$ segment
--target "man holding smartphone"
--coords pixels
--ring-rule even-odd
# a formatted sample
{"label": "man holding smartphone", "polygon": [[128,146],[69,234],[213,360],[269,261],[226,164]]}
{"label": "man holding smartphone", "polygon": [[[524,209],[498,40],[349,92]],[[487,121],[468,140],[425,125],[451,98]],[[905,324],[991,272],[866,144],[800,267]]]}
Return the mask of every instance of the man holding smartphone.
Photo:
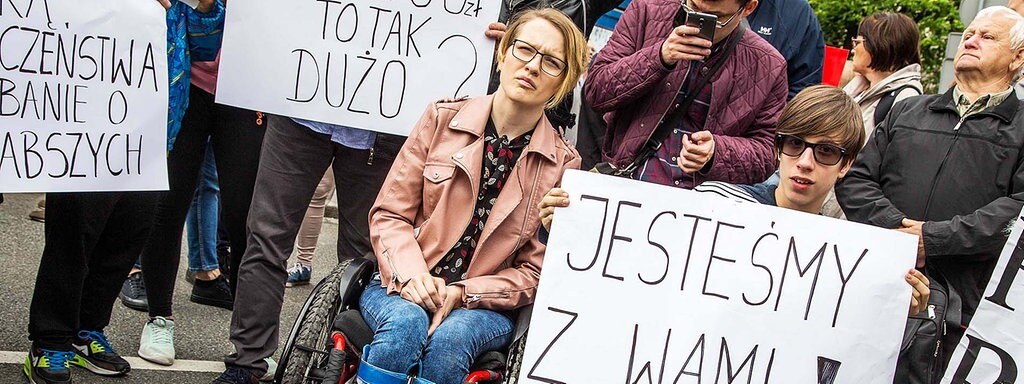
{"label": "man holding smartphone", "polygon": [[708,180],[747,183],[761,182],[775,171],[775,159],[772,150],[776,122],[787,98],[786,62],[777,51],[755,33],[741,26],[744,18],[757,8],[756,0],[634,0],[623,14],[611,39],[593,65],[585,95],[596,112],[605,113],[609,125],[603,149],[604,160],[636,179],[687,188]]}

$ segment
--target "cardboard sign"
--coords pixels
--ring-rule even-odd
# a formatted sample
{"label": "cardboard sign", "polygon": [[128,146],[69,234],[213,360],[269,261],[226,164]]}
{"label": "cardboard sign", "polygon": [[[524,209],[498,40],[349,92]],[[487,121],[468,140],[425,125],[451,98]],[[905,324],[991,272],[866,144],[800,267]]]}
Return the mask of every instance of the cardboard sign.
{"label": "cardboard sign", "polygon": [[167,188],[166,155],[168,84],[166,57],[166,12],[157,1],[117,0],[14,0],[0,2],[0,119],[0,192],[47,192],[157,190]]}
{"label": "cardboard sign", "polygon": [[1002,252],[981,302],[964,337],[962,337],[947,367],[942,383],[964,384],[969,383],[1012,383],[1021,381],[1020,372],[1024,363],[1024,314],[1020,310],[1024,305],[1024,277],[1019,277],[1024,261],[1024,242],[1021,241],[1024,234],[1024,217],[1019,216],[1015,223],[1014,228]]}
{"label": "cardboard sign", "polygon": [[570,207],[557,210],[531,321],[520,381],[528,383],[892,383],[912,290],[903,277],[915,262],[917,239],[897,232],[759,204],[735,202],[719,196],[572,170],[563,178],[563,187],[570,195]]}
{"label": "cardboard sign", "polygon": [[429,102],[444,98],[486,94],[495,42],[484,35],[487,25],[497,19],[500,1],[462,0],[298,0],[292,1],[233,2],[227,16],[216,102],[288,116],[407,136]]}

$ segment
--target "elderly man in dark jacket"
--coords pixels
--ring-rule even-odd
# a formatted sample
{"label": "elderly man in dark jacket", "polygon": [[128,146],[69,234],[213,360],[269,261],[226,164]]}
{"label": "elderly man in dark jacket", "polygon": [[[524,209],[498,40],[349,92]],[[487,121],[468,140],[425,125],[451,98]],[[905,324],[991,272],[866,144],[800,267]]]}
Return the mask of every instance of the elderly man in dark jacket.
{"label": "elderly man in dark jacket", "polygon": [[[944,94],[914,97],[897,103],[878,127],[844,180],[835,187],[838,201],[850,220],[903,231],[919,237],[918,268],[925,267],[930,276],[942,282],[962,299],[962,325],[966,326],[978,305],[1007,236],[1008,226],[1024,206],[1024,114],[1021,101],[1013,95],[1013,87],[1024,64],[1024,18],[1005,7],[992,7],[982,11],[965,31],[954,60],[956,86]],[[946,361],[964,330],[952,326],[947,337]],[[1018,31],[1021,36],[1011,36],[1011,31]]]}
{"label": "elderly man in dark jacket", "polygon": [[[701,182],[711,180],[750,184],[764,181],[776,168],[776,158],[773,149],[776,122],[787,99],[786,62],[772,46],[754,32],[739,25],[758,6],[758,0],[687,0],[681,5],[679,0],[635,0],[629,6],[616,26],[615,32],[592,66],[585,94],[594,110],[605,115],[608,127],[603,148],[603,158],[620,169],[635,164],[634,178],[661,184],[690,188]],[[709,41],[697,36],[698,28],[676,25],[674,18],[681,8],[685,11],[707,13],[718,17],[713,39]],[[660,121],[680,107],[687,94],[692,94],[692,104],[675,119],[665,119],[666,127],[671,130],[664,140],[651,139]],[[655,147],[654,153],[649,156],[637,155]],[[703,76],[711,76],[704,86],[700,88]],[[720,63],[718,71],[711,71]]]}

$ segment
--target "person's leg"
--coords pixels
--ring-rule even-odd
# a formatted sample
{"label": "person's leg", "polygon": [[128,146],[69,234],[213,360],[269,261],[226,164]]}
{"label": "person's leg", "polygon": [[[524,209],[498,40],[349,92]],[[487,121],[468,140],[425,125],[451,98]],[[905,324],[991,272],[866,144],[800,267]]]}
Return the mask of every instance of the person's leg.
{"label": "person's leg", "polygon": [[283,302],[286,277],[286,264],[292,250],[300,223],[318,183],[332,160],[333,147],[329,135],[319,134],[286,117],[271,116],[263,145],[252,203],[248,218],[249,235],[247,247],[239,268],[236,293],[236,304],[231,323],[231,339],[236,351],[224,360],[230,366],[236,366],[266,373],[267,365],[264,359],[271,356],[277,348],[281,307]]}
{"label": "person's leg", "polygon": [[190,90],[190,96],[195,102],[191,103],[182,121],[182,127],[175,140],[175,144],[168,157],[168,171],[169,191],[165,192],[158,203],[150,235],[142,254],[142,266],[149,302],[149,313],[151,317],[172,317],[172,305],[174,286],[179,265],[181,249],[181,237],[186,215],[194,197],[200,169],[204,158],[210,134],[210,112],[208,106],[198,101],[205,92],[193,85]]}
{"label": "person's leg", "polygon": [[233,309],[233,295],[226,278],[222,275],[219,266],[217,249],[218,239],[218,229],[220,205],[218,181],[214,152],[208,147],[202,169],[201,180],[196,190],[197,194],[198,207],[193,203],[193,209],[197,211],[198,221],[197,241],[199,245],[198,265],[194,267],[195,275],[190,297],[190,301],[200,304],[214,306],[230,310]]}
{"label": "person's leg", "polygon": [[[200,179],[196,189],[195,196],[189,214],[189,220],[195,223],[194,227],[189,227],[189,271],[194,273],[205,272],[213,274],[213,276],[200,274],[199,280],[209,281],[214,279],[218,275],[219,267],[217,256],[218,229],[220,205],[220,191],[214,153],[208,145],[201,169]],[[193,243],[195,243],[195,256],[192,255]]]}
{"label": "person's leg", "polygon": [[308,284],[311,278],[312,261],[320,234],[326,206],[335,190],[334,176],[333,169],[329,167],[320,182],[311,200],[299,230],[295,246],[295,251],[298,262],[295,266],[289,268],[286,286],[289,287]]}
{"label": "person's leg", "polygon": [[360,299],[360,308],[363,318],[374,333],[373,340],[366,348],[362,359],[374,367],[401,374],[408,373],[413,366],[419,362],[427,342],[427,332],[430,320],[426,312],[419,306],[396,295],[388,295],[381,285],[379,278],[374,278],[367,286]]}
{"label": "person's leg", "polygon": [[120,288],[119,276],[124,276],[132,267],[133,262],[141,251],[147,239],[159,193],[155,192],[122,192],[120,196],[92,253],[82,291],[80,318],[80,328],[73,343],[79,353],[73,363],[100,375],[118,375],[126,373],[130,370],[130,365],[120,357],[107,339],[104,330],[109,324],[113,305]]}
{"label": "person's leg", "polygon": [[[84,286],[90,258],[97,243],[117,202],[116,195],[111,193],[48,193],[47,204],[53,212],[45,223],[45,242],[29,312],[29,339],[37,346],[48,349],[70,349],[72,337],[80,327],[79,318]],[[114,277],[115,282],[120,285],[121,277]]]}
{"label": "person's leg", "polygon": [[475,358],[485,352],[506,349],[513,338],[514,325],[508,317],[497,312],[484,309],[455,309],[439,326],[429,340],[422,358],[420,377],[438,384],[463,383]]}
{"label": "person's leg", "polygon": [[233,292],[236,287],[238,268],[247,246],[247,221],[260,161],[260,154],[267,125],[266,116],[262,113],[219,104],[214,104],[216,120],[212,135],[212,147],[215,153],[221,192],[222,225],[226,228],[230,245],[230,258],[222,272],[227,274]]}
{"label": "person's leg", "polygon": [[326,205],[335,191],[334,173],[330,166],[323,176],[311,200],[305,216],[300,227],[299,234],[296,240],[296,256],[299,263],[307,267],[311,267],[313,254],[314,254],[321,229]]}
{"label": "person's leg", "polygon": [[338,261],[361,257],[373,250],[369,240],[368,214],[391,167],[406,138],[402,136],[378,133],[372,150],[357,150],[336,144],[334,167],[335,184],[344,188],[345,194],[344,202],[338,205]]}
{"label": "person's leg", "polygon": [[[114,193],[49,193],[47,199],[53,213],[44,224],[45,242],[30,306],[28,332],[32,345],[23,370],[29,380],[46,383],[70,381],[70,362],[75,356],[72,345],[73,338],[80,326],[80,316],[84,286],[90,258],[117,200]],[[120,283],[121,275],[112,278],[116,283]]]}

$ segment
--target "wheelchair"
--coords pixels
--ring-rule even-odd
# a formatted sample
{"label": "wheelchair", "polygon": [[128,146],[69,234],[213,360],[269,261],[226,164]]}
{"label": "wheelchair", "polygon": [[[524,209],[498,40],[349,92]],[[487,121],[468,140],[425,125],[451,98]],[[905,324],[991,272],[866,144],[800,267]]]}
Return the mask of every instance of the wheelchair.
{"label": "wheelchair", "polygon": [[[360,297],[376,267],[370,254],[363,258],[343,261],[327,276],[316,285],[303,305],[283,347],[274,383],[281,384],[335,384],[354,383],[362,350],[372,340],[373,332],[363,319],[358,307]],[[507,353],[492,351],[477,357],[464,383],[499,384],[507,381]],[[522,347],[517,340],[512,346],[512,350],[521,352]],[[511,361],[516,366],[518,358]]]}

